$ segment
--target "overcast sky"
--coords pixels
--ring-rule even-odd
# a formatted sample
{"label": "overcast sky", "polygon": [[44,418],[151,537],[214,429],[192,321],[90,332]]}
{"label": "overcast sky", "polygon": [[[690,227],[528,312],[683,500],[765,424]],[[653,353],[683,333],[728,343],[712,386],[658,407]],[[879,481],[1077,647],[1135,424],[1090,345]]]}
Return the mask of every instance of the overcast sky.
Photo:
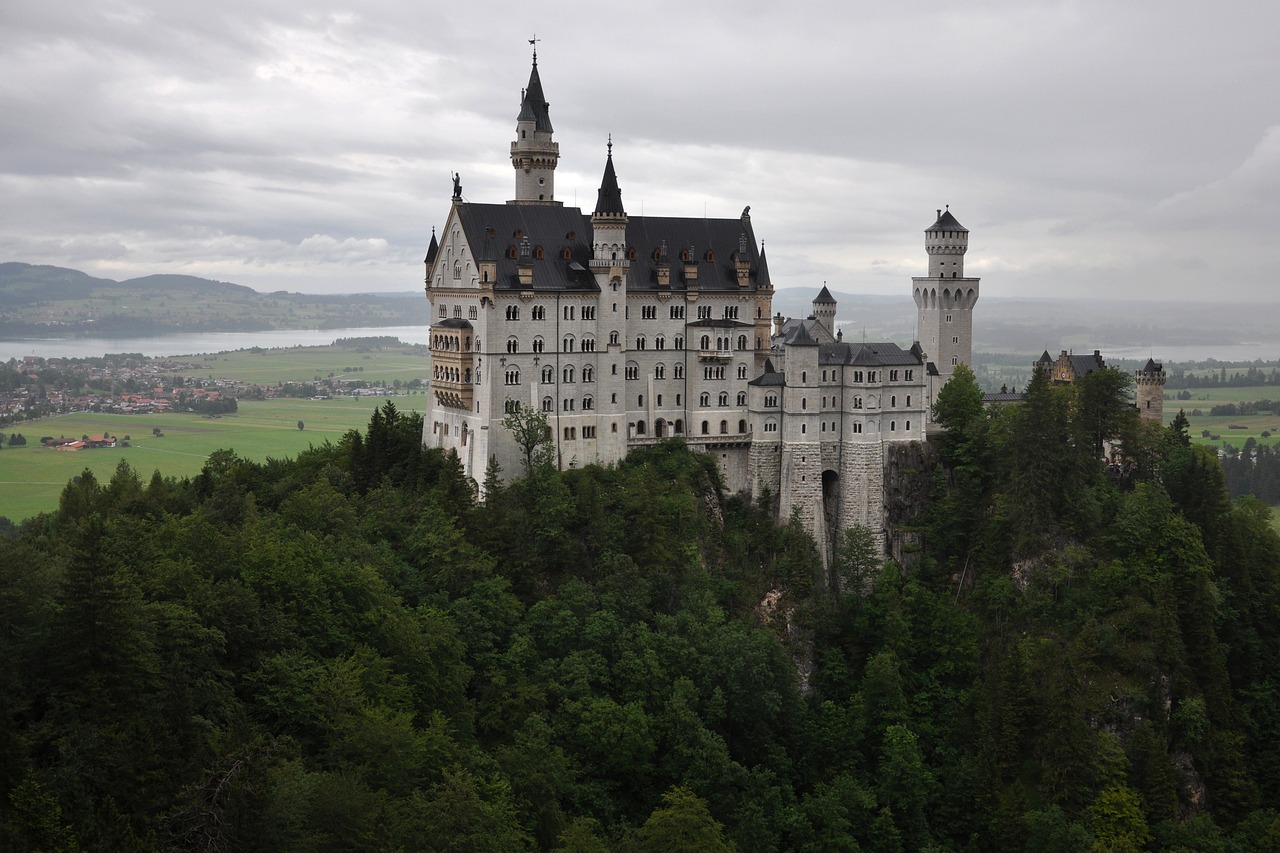
{"label": "overcast sky", "polygon": [[926,266],[922,233],[945,204],[971,232],[967,271],[983,277],[983,294],[1280,301],[1276,258],[1280,210],[1280,3],[1134,2],[777,2],[600,4],[504,2],[181,0],[3,0],[0,11],[0,259],[67,266],[115,279],[160,272],[193,274],[271,290],[349,292],[421,289],[429,233],[446,219],[455,169],[471,202],[503,202],[515,193],[509,149],[536,32],[541,75],[561,153],[555,190],[565,204],[593,206],[610,133],[624,201],[629,213],[735,218],[749,204],[757,236],[765,241],[775,286],[903,295]]}

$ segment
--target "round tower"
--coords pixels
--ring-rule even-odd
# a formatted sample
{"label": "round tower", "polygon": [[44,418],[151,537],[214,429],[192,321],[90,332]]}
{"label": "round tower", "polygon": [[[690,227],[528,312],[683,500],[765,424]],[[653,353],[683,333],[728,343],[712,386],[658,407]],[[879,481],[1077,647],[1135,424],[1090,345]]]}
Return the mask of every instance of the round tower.
{"label": "round tower", "polygon": [[812,302],[812,312],[814,317],[826,331],[828,337],[834,340],[835,332],[835,318],[838,305],[825,284],[819,294]]}
{"label": "round tower", "polygon": [[557,203],[554,199],[554,173],[559,159],[558,144],[552,140],[553,129],[549,116],[549,105],[545,99],[538,69],[535,50],[529,83],[522,95],[521,108],[517,121],[517,135],[511,146],[511,160],[516,176],[516,196],[511,203]]}
{"label": "round tower", "polygon": [[946,208],[937,212],[937,220],[925,232],[925,246],[929,261],[929,276],[913,278],[913,297],[918,309],[917,320],[918,341],[935,367],[939,378],[938,389],[949,378],[959,364],[972,364],[972,312],[979,295],[980,279],[964,276],[964,261],[969,233]]}
{"label": "round tower", "polygon": [[1162,364],[1150,359],[1142,369],[1135,372],[1137,405],[1141,419],[1163,424],[1164,386],[1167,378]]}
{"label": "round tower", "polygon": [[949,205],[947,209],[938,211],[938,219],[926,232],[926,250],[929,256],[929,278],[964,278],[964,256],[967,251],[968,230],[961,225],[949,211]]}

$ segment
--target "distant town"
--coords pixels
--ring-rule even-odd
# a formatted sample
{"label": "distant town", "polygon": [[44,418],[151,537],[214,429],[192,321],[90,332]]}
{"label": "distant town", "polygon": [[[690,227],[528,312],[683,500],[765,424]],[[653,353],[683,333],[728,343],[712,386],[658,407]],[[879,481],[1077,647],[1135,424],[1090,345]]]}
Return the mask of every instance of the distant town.
{"label": "distant town", "polygon": [[[361,378],[362,367],[346,368],[340,373],[315,380],[257,384],[237,379],[196,377],[182,374],[207,370],[205,362],[171,358],[150,358],[136,354],[119,354],[87,359],[45,358],[35,355],[0,363],[0,427],[7,428],[19,423],[55,415],[82,412],[118,414],[147,414],[167,412],[189,412],[214,417],[237,411],[238,400],[265,400],[279,397],[319,398],[396,395],[421,388],[421,380],[397,381],[390,386]],[[85,446],[108,446],[101,438]]]}

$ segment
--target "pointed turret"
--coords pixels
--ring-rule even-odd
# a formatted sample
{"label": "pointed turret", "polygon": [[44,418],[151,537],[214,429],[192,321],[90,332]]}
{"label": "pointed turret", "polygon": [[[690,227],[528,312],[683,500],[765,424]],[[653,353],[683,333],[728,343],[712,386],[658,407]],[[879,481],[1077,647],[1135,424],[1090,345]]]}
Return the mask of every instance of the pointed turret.
{"label": "pointed turret", "polygon": [[771,284],[766,257],[764,244],[762,241],[759,256],[757,273],[756,278],[758,287],[762,289],[771,289]]}
{"label": "pointed turret", "polygon": [[606,162],[595,209],[592,215],[593,241],[593,256],[591,262],[592,268],[615,270],[629,268],[626,234],[628,218],[623,205],[612,156],[611,136],[608,143]]}
{"label": "pointed turret", "polygon": [[431,240],[424,260],[425,270],[425,281],[428,287],[430,286],[431,277],[433,264],[439,253],[439,246],[434,227],[432,229]]}
{"label": "pointed turret", "polygon": [[837,302],[832,296],[825,283],[822,289],[816,298],[812,301],[813,316],[825,330],[828,336],[834,336],[835,330],[835,319],[837,308]]}
{"label": "pointed turret", "polygon": [[604,214],[626,216],[622,201],[612,157],[612,144],[610,138],[606,163],[593,216],[598,216]]}
{"label": "pointed turret", "polygon": [[558,144],[552,140],[553,128],[549,115],[549,105],[544,95],[535,52],[528,87],[522,91],[521,106],[517,121],[517,136],[511,147],[511,160],[516,173],[516,196],[511,203],[559,203],[554,201],[554,172],[559,159]]}

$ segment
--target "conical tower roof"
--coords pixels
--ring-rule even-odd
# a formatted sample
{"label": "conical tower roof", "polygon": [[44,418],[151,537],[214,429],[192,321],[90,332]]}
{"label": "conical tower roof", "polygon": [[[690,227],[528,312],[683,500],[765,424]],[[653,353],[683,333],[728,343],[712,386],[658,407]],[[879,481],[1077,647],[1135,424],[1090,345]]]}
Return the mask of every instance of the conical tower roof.
{"label": "conical tower roof", "polygon": [[938,217],[936,222],[925,231],[943,231],[943,230],[968,232],[968,230],[957,221],[948,208],[938,212]]}
{"label": "conical tower roof", "polygon": [[818,296],[813,301],[814,304],[836,304],[836,300],[833,298],[826,285],[824,285]]}
{"label": "conical tower roof", "polygon": [[431,239],[424,262],[425,264],[430,265],[434,260],[438,254],[439,250],[439,245],[434,228],[433,226]]}
{"label": "conical tower roof", "polygon": [[598,197],[594,214],[605,214],[626,215],[621,197],[611,153],[612,145],[611,140],[608,147],[608,154],[601,184],[598,190]]}
{"label": "conical tower roof", "polygon": [[757,285],[763,287],[771,285],[765,251],[763,242],[762,242],[759,255],[757,273]]}
{"label": "conical tower roof", "polygon": [[549,105],[546,101],[540,79],[535,52],[529,82],[524,94],[518,121],[532,120],[536,122],[535,127],[537,131],[549,133],[554,132],[549,116]]}

